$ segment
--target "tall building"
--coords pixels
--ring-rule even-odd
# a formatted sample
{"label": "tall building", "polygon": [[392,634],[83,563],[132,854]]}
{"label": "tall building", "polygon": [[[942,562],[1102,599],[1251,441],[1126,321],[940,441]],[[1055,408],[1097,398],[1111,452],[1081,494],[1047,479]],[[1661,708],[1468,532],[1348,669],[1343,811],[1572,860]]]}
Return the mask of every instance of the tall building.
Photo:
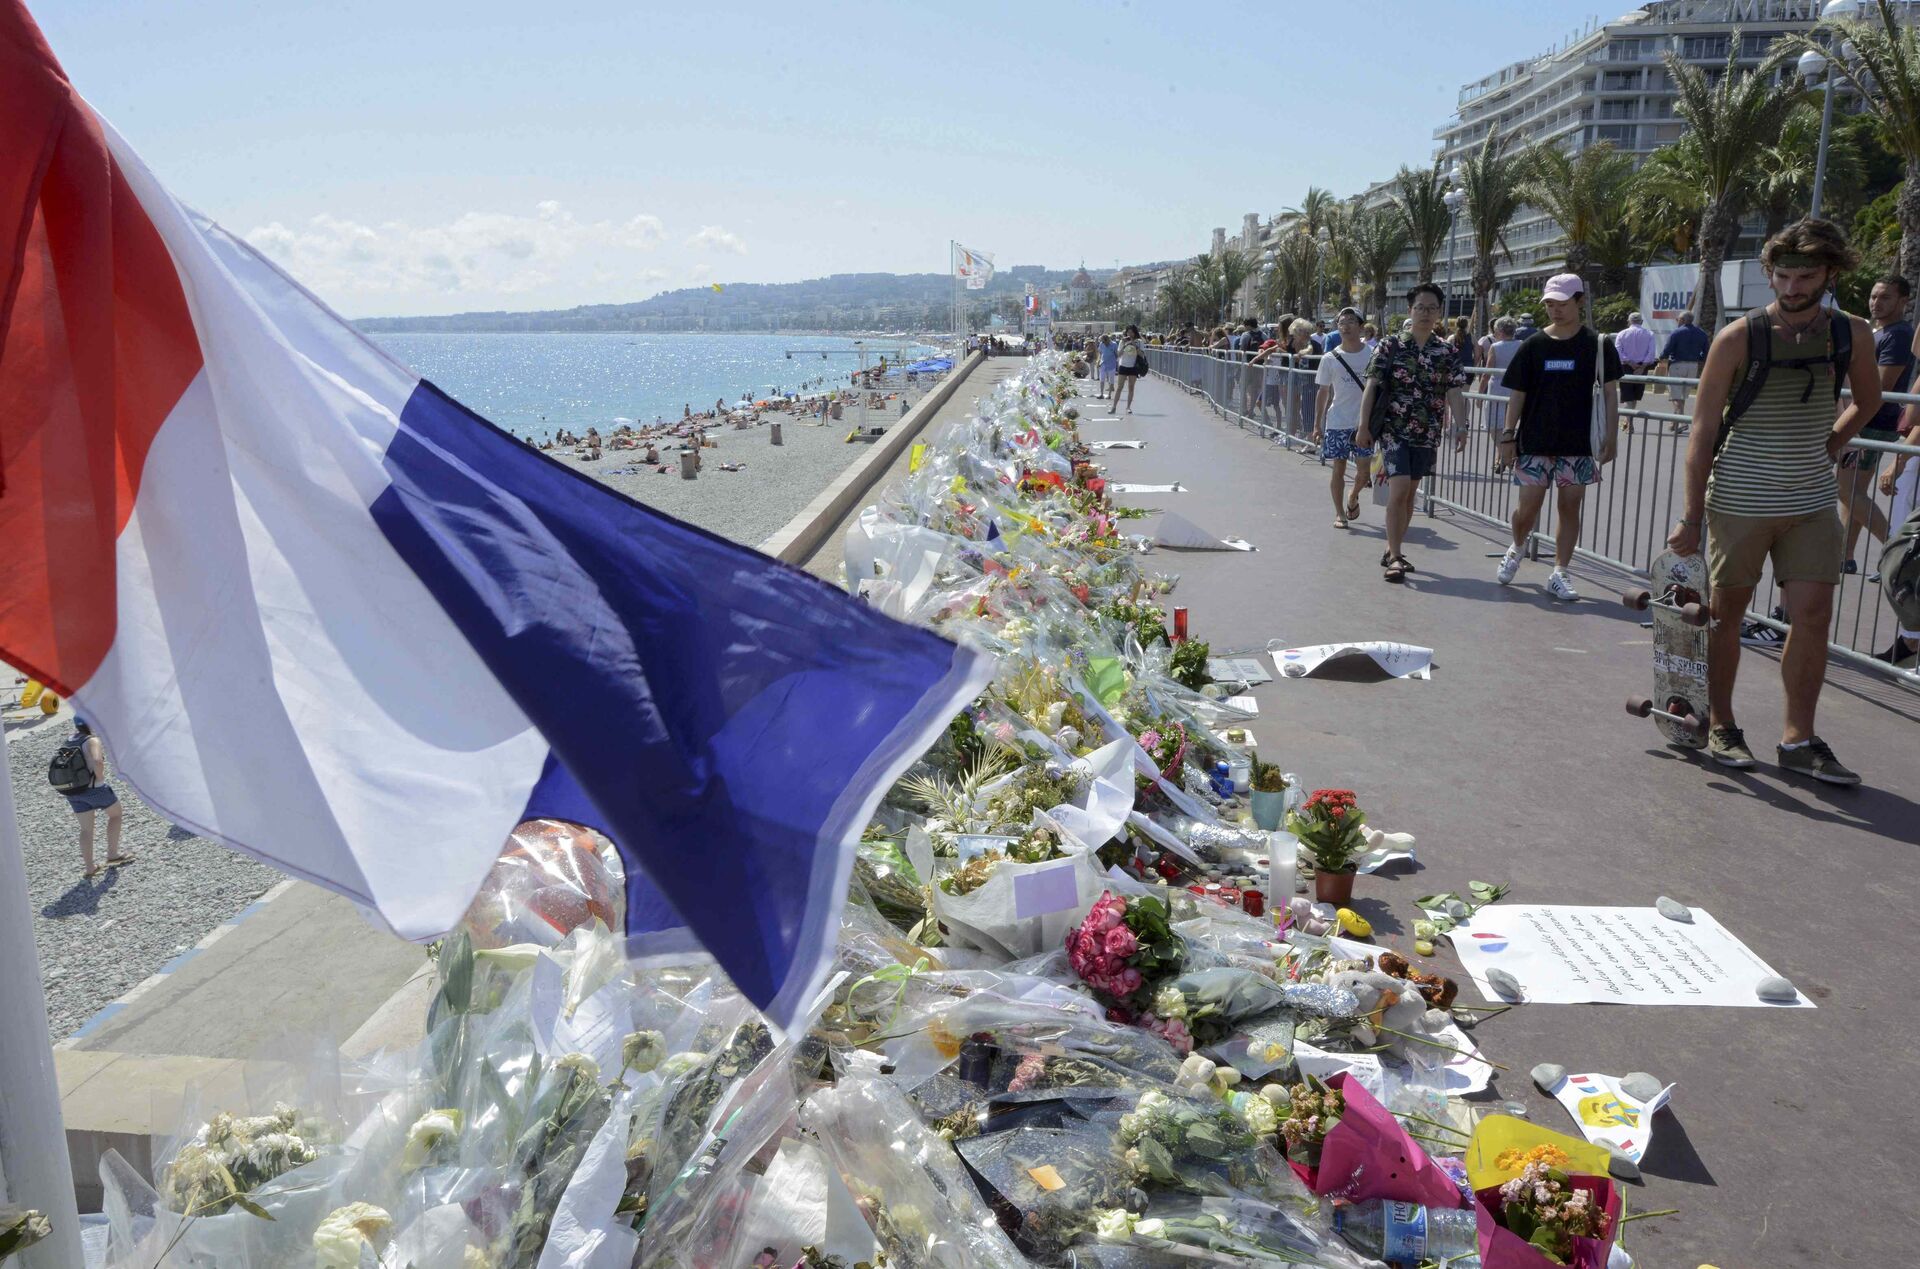
{"label": "tall building", "polygon": [[[1702,68],[1722,68],[1731,50],[1742,68],[1756,67],[1779,37],[1809,30],[1817,19],[1821,0],[1657,0],[1603,25],[1591,25],[1545,53],[1503,67],[1460,89],[1455,117],[1433,131],[1437,146],[1434,161],[1443,171],[1478,149],[1493,128],[1511,136],[1513,147],[1552,142],[1571,154],[1605,141],[1640,162],[1655,149],[1678,140],[1686,126],[1674,113],[1675,89],[1664,60],[1667,54]],[[1508,255],[1495,267],[1501,288],[1538,284],[1565,263],[1565,241],[1559,225],[1542,211],[1525,207],[1507,229]],[[1471,230],[1463,211],[1455,227],[1455,296],[1471,295]],[[1757,250],[1758,221],[1749,225],[1734,255]]]}

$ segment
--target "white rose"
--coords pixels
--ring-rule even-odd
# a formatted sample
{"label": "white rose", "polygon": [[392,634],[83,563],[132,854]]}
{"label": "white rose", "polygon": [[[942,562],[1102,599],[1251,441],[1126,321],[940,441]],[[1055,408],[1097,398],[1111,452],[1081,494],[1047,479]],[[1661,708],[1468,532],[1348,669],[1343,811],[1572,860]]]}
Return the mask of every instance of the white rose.
{"label": "white rose", "polygon": [[1278,1113],[1273,1105],[1263,1097],[1246,1097],[1237,1108],[1250,1131],[1259,1136],[1270,1136],[1277,1131],[1279,1123]]}
{"label": "white rose", "polygon": [[1185,1019],[1188,1015],[1188,1008],[1184,994],[1175,987],[1168,985],[1161,988],[1155,997],[1152,1012],[1164,1019]]}
{"label": "white rose", "polygon": [[1155,1089],[1144,1092],[1138,1100],[1137,1107],[1142,1112],[1152,1111],[1168,1104],[1170,1100],[1163,1092]]}
{"label": "white rose", "polygon": [[1120,1243],[1129,1242],[1138,1217],[1124,1208],[1115,1208],[1102,1212],[1097,1219],[1095,1229],[1097,1238],[1102,1242]]}
{"label": "white rose", "polygon": [[1162,1237],[1165,1232],[1165,1221],[1155,1218],[1148,1218],[1137,1221],[1134,1227],[1135,1234],[1143,1238],[1157,1239]]}
{"label": "white rose", "polygon": [[1048,707],[1045,716],[1045,730],[1050,733],[1057,732],[1062,724],[1066,707],[1066,701],[1053,701]]}
{"label": "white rose", "polygon": [[456,1141],[462,1128],[462,1115],[458,1109],[438,1109],[429,1111],[419,1117],[409,1129],[402,1154],[401,1169],[408,1172],[424,1167],[442,1145]]}
{"label": "white rose", "polygon": [[362,1247],[375,1247],[376,1241],[383,1239],[392,1226],[392,1218],[385,1209],[363,1202],[355,1202],[336,1209],[320,1222],[312,1237],[316,1269],[359,1269]]}

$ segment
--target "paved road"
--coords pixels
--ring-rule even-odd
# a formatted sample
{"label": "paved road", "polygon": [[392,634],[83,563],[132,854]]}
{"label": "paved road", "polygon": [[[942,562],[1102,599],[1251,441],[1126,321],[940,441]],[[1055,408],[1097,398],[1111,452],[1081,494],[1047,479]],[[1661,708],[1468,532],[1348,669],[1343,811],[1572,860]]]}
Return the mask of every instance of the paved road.
{"label": "paved road", "polygon": [[[1820,1005],[1817,1011],[1540,1005],[1520,1007],[1481,1026],[1482,1047],[1507,1067],[1497,1091],[1524,1099],[1539,1122],[1570,1131],[1566,1113],[1530,1086],[1525,1072],[1542,1060],[1618,1074],[1638,1069],[1677,1083],[1672,1112],[1657,1117],[1645,1185],[1630,1187],[1634,1210],[1681,1209],[1681,1216],[1635,1222],[1628,1243],[1643,1265],[1751,1267],[1907,1263],[1920,1194],[1920,1140],[1908,1100],[1920,1077],[1904,986],[1920,953],[1920,803],[1920,697],[1851,672],[1838,672],[1823,701],[1821,732],[1868,783],[1852,791],[1798,782],[1766,763],[1752,773],[1727,772],[1666,748],[1650,722],[1627,717],[1622,700],[1651,688],[1649,633],[1611,598],[1611,578],[1576,570],[1589,599],[1569,608],[1544,595],[1545,566],[1530,565],[1504,590],[1490,576],[1500,543],[1461,518],[1416,518],[1407,549],[1420,570],[1405,587],[1381,582],[1379,510],[1369,505],[1354,532],[1334,530],[1322,469],[1223,422],[1202,403],[1158,378],[1143,385],[1131,419],[1089,412],[1090,439],[1143,438],[1147,449],[1102,454],[1115,480],[1181,484],[1193,492],[1131,499],[1177,510],[1213,532],[1251,539],[1258,553],[1156,553],[1145,564],[1182,575],[1176,598],[1191,609],[1193,633],[1221,650],[1382,637],[1436,648],[1433,682],[1286,680],[1256,689],[1268,753],[1315,785],[1353,786],[1378,825],[1417,833],[1423,870],[1391,879],[1362,878],[1359,907],[1389,942],[1406,949],[1414,896],[1484,878],[1513,884],[1512,901],[1648,905],[1662,893],[1705,908]],[[1736,701],[1763,757],[1780,707],[1777,670],[1767,655],[1748,652]]]}

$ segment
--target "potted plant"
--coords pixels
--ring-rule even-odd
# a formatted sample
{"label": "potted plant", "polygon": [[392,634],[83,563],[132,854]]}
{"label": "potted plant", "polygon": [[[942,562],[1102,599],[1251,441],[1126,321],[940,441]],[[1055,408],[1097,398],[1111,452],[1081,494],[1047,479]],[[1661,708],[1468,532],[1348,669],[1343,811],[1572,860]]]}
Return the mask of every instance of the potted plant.
{"label": "potted plant", "polygon": [[1252,756],[1251,811],[1255,824],[1263,830],[1272,831],[1279,829],[1286,813],[1285,805],[1287,785],[1286,778],[1277,765],[1261,762],[1256,751]]}
{"label": "potted plant", "polygon": [[1313,790],[1303,805],[1287,817],[1287,825],[1314,861],[1316,873],[1316,896],[1319,901],[1343,906],[1350,903],[1357,860],[1366,847],[1361,829],[1365,819],[1352,790],[1338,789]]}

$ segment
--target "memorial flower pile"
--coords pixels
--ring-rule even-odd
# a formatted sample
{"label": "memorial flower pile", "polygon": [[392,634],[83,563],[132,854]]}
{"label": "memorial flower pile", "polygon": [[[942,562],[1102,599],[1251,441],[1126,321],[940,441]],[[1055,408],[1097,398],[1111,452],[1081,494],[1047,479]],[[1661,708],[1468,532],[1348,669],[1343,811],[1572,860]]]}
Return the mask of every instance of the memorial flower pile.
{"label": "memorial flower pile", "polygon": [[[1169,644],[1166,619],[1178,578],[1156,571],[1081,440],[1061,362],[1044,356],[986,396],[972,416],[930,442],[909,476],[847,532],[848,579],[874,607],[992,651],[1001,671],[917,759],[847,842],[852,874],[812,1023],[778,1035],[696,948],[629,961],[622,937],[628,888],[615,850],[578,826],[543,820],[518,829],[460,930],[441,943],[421,1041],[333,1071],[327,1113],[216,1114],[185,1133],[148,1191],[130,1169],[109,1169],[110,1211],[164,1215],[114,1226],[109,1269],[258,1269],[258,1265],[434,1265],[450,1269],[929,1268],[1161,1263],[1172,1257],[1350,1266],[1327,1208],[1286,1165],[1310,1160],[1346,1110],[1342,1094],[1297,1070],[1301,1046],[1391,1073],[1404,1109],[1426,1114],[1460,1086],[1459,1073],[1410,1060],[1429,1041],[1443,1063],[1466,1038],[1436,1038],[1403,1015],[1447,1008],[1452,987],[1408,966],[1293,935],[1236,894],[1265,885],[1272,842],[1215,767],[1247,758],[1255,729],[1266,753],[1284,752],[1285,734],[1205,696],[1207,643]],[[1295,811],[1294,830],[1321,861],[1357,855],[1363,816],[1351,790],[1320,789]],[[1574,1229],[1570,1195],[1525,1216],[1524,1196],[1505,1207],[1534,1228]],[[807,1159],[806,1185],[767,1183],[776,1159]]]}

